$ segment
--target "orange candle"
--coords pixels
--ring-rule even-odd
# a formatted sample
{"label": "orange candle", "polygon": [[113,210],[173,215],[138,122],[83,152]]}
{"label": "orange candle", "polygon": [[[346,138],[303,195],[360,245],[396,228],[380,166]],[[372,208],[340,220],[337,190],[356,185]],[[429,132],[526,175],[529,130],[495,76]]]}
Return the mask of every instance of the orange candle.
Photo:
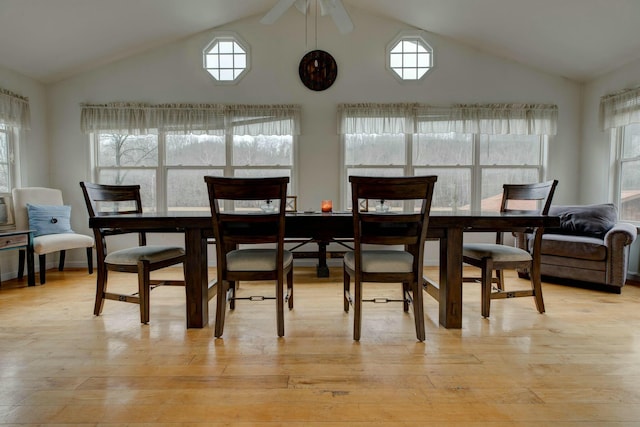
{"label": "orange candle", "polygon": [[332,212],[332,200],[322,200],[321,205],[321,211],[324,212]]}

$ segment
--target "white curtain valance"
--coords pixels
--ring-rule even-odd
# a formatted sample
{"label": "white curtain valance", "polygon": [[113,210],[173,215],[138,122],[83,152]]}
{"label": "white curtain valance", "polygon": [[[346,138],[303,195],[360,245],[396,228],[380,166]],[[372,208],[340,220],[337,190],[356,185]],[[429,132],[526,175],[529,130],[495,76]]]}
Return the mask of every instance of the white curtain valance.
{"label": "white curtain valance", "polygon": [[386,104],[365,103],[361,104],[340,104],[338,107],[338,134],[400,134],[413,133],[414,125],[412,119],[414,116],[414,110],[417,104],[408,103]]}
{"label": "white curtain valance", "polygon": [[84,133],[99,132],[112,132],[132,134],[146,134],[158,131],[173,133],[204,133],[218,135],[231,134],[254,135],[299,135],[300,107],[295,105],[234,105],[212,104],[164,104],[154,105],[142,103],[109,103],[107,104],[82,104],[81,119],[81,129]]}
{"label": "white curtain valance", "polygon": [[105,104],[82,104],[81,119],[81,129],[84,133],[99,132],[109,132],[127,134],[148,134],[153,126],[150,122],[150,117],[149,113],[150,105],[142,103],[121,103],[116,102]]}
{"label": "white curtain valance", "polygon": [[237,135],[300,135],[300,125],[301,107],[296,105],[231,105],[226,108],[229,121],[230,133]]}
{"label": "white curtain valance", "polygon": [[639,88],[627,89],[620,91],[601,97],[600,106],[600,124],[602,131],[617,127],[624,126],[634,123],[640,123],[640,86]]}
{"label": "white curtain valance", "polygon": [[463,133],[475,133],[493,135],[511,134],[522,135],[555,135],[557,131],[558,108],[554,105],[539,104],[457,104],[450,107],[443,107],[423,105],[418,107],[416,113],[417,133],[446,133],[450,132]]}
{"label": "white curtain valance", "polygon": [[458,104],[451,106],[433,106],[422,104],[343,104],[338,107],[338,130],[339,134],[352,133],[377,134],[394,133],[447,133],[451,132],[464,133],[498,134],[553,135],[557,134],[557,120],[558,110],[556,105],[512,104]]}
{"label": "white curtain valance", "polygon": [[28,98],[16,94],[4,89],[0,88],[0,124],[27,130],[30,129],[30,110]]}

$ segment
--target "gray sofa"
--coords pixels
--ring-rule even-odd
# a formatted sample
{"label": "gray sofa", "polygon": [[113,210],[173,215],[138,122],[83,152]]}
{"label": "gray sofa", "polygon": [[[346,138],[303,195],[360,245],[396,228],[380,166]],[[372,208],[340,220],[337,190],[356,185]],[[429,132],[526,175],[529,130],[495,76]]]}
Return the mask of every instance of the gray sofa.
{"label": "gray sofa", "polygon": [[[630,246],[637,236],[637,229],[634,225],[617,221],[617,208],[612,204],[598,204],[596,205],[566,206],[551,206],[549,214],[560,216],[561,227],[545,229],[541,249],[541,274],[546,280],[556,278],[562,283],[584,284],[588,283],[600,285],[604,289],[619,294],[626,281]],[[531,249],[531,234],[515,233],[517,247]]]}

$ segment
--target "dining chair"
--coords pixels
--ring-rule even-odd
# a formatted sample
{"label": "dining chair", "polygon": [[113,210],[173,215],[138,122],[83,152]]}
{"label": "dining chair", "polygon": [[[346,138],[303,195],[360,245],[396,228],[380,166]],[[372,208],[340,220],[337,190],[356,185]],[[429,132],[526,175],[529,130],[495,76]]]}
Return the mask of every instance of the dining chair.
{"label": "dining chair", "polygon": [[[533,234],[533,243],[529,251],[517,247],[504,244],[503,233],[496,233],[496,243],[463,243],[463,262],[481,269],[481,277],[463,277],[464,282],[481,282],[481,308],[482,316],[486,318],[490,316],[490,303],[492,299],[497,299],[534,296],[537,309],[541,314],[545,312],[541,283],[540,264],[540,249],[544,227],[538,227],[526,231]],[[552,180],[543,183],[523,184],[504,184],[500,212],[521,213],[536,213],[547,216],[558,181]],[[506,291],[503,272],[505,269],[521,269],[529,272],[531,283],[531,289]],[[496,277],[492,277],[495,269]],[[496,287],[491,286],[496,282]]]}
{"label": "dining chair", "polygon": [[[13,188],[12,195],[16,230],[33,230],[33,251],[39,258],[39,270],[40,284],[46,284],[46,260],[48,254],[59,253],[58,270],[63,272],[65,263],[66,251],[74,249],[85,249],[89,274],[93,274],[93,253],[94,241],[93,237],[74,232],[71,228],[70,222],[71,206],[64,204],[61,190],[52,188],[36,187]],[[19,250],[18,278],[23,276],[26,252],[25,250]]]}
{"label": "dining chair", "polygon": [[[183,264],[184,269],[185,252],[183,248],[174,246],[147,245],[146,233],[142,232],[133,233],[129,231],[120,229],[93,228],[96,243],[98,277],[97,276],[94,312],[96,316],[100,315],[106,299],[130,303],[139,304],[141,323],[146,324],[150,321],[150,291],[154,288],[160,286],[185,286],[184,280],[151,280],[151,272],[174,265]],[[106,185],[84,182],[80,182],[88,212],[90,218],[102,215],[130,214],[143,212],[139,185]],[[125,294],[108,291],[107,286],[108,271],[136,273],[138,277],[137,293]],[[136,246],[108,252],[107,243],[108,237],[125,234],[137,234],[138,242]]]}
{"label": "dining chair", "polygon": [[[216,248],[217,272],[217,302],[215,336],[219,338],[223,333],[227,300],[231,310],[235,310],[235,300],[261,301],[267,299],[276,299],[277,333],[279,337],[284,336],[284,305],[287,301],[289,309],[293,309],[293,257],[291,252],[284,249],[285,212],[288,177],[250,178],[232,178],[205,176],[209,197]],[[240,297],[236,294],[239,281],[258,281],[260,280],[276,280],[275,296],[256,296]],[[287,293],[284,292],[284,279],[286,275]]]}
{"label": "dining chair", "polygon": [[[421,341],[425,341],[425,330],[422,288],[424,249],[434,188],[437,176],[393,177],[376,177],[350,176],[354,232],[354,250],[346,252],[344,256],[344,311],[348,312],[351,304],[354,308],[354,322],[353,339],[359,341],[361,334],[362,302],[403,302],[404,311],[408,312],[412,301],[417,339]],[[363,282],[401,283],[403,299],[391,300],[384,298],[363,299]],[[354,281],[354,294],[353,299],[350,292],[351,277]],[[375,203],[361,203],[362,200],[380,201]],[[369,206],[378,206],[370,211]],[[398,206],[397,210],[388,206]],[[391,200],[391,205],[384,204]],[[402,250],[395,246],[403,246]]]}

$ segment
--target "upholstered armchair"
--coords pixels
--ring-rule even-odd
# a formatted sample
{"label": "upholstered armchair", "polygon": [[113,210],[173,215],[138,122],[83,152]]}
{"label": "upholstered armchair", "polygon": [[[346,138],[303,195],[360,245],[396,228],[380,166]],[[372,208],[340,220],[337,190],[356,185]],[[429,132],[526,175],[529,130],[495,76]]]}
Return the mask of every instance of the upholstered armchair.
{"label": "upholstered armchair", "polygon": [[[45,284],[46,255],[52,253],[59,252],[59,264],[58,268],[61,272],[64,268],[66,250],[81,248],[86,249],[88,268],[90,275],[93,271],[93,253],[94,241],[93,237],[73,232],[70,226],[70,206],[64,205],[61,191],[57,189],[38,187],[15,188],[12,193],[14,207],[15,225],[18,230],[32,229],[34,237],[33,241],[34,252],[39,258],[39,266],[40,284]],[[24,268],[25,251],[21,249],[20,254],[19,270]],[[20,277],[23,271],[18,271]]]}
{"label": "upholstered armchair", "polygon": [[[632,224],[618,221],[616,205],[605,204],[570,206],[552,206],[548,214],[560,216],[561,225],[557,228],[546,229],[542,239],[541,252],[541,272],[544,277],[561,279],[563,283],[594,283],[614,293],[619,293],[626,282],[630,247],[637,236],[637,227]],[[516,236],[516,244],[522,248],[531,248],[531,236],[519,232]]]}

